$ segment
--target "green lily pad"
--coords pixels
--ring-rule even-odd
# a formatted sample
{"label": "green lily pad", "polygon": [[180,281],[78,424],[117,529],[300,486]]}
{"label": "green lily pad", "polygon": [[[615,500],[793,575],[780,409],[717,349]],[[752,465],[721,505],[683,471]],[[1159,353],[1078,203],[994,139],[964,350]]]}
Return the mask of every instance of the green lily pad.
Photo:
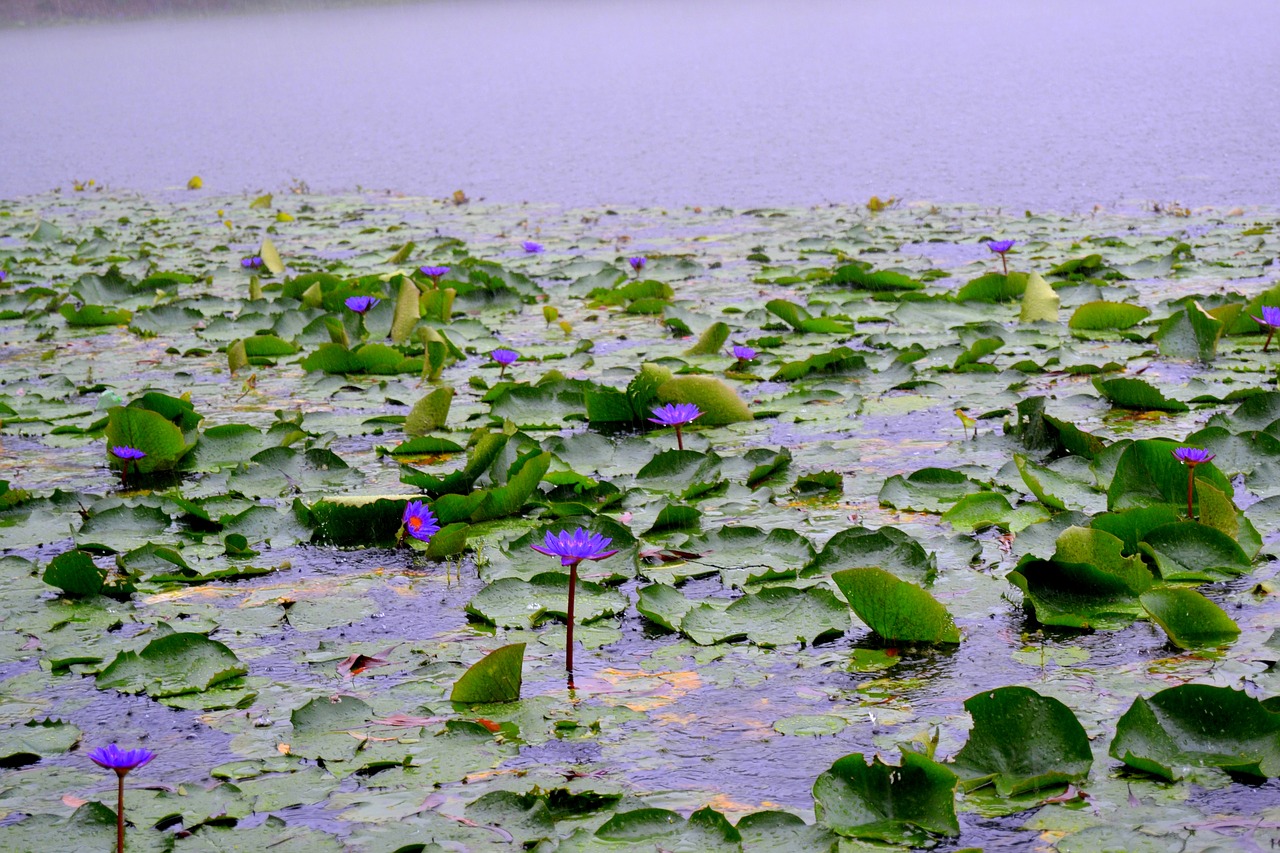
{"label": "green lily pad", "polygon": [[874,530],[863,527],[853,527],[840,531],[827,541],[820,552],[805,568],[804,575],[829,574],[843,569],[872,567],[882,569],[901,579],[924,585],[931,583],[937,567],[936,557],[928,552],[911,536],[894,527],[884,527]]}
{"label": "green lily pad", "polygon": [[1219,607],[1196,590],[1181,588],[1162,588],[1148,591],[1140,596],[1141,603],[1151,617],[1167,634],[1171,643],[1182,649],[1221,647],[1233,643],[1240,633],[1238,625]]}
{"label": "green lily pad", "polygon": [[947,836],[959,835],[960,831],[954,808],[954,793],[958,783],[956,775],[944,766],[918,753],[904,751],[901,766],[887,765],[877,756],[869,763],[861,753],[850,754],[838,760],[818,778],[813,787],[814,807],[818,822],[843,836],[897,843],[921,843],[927,840],[926,833]]}
{"label": "green lily pad", "polygon": [[800,589],[776,585],[744,596],[723,609],[704,603],[685,612],[680,625],[681,631],[702,646],[744,638],[757,645],[769,647],[798,643],[807,644],[838,635],[849,629],[848,611],[830,591],[817,587]]}
{"label": "green lily pad", "polygon": [[[502,578],[481,590],[466,606],[467,612],[477,618],[500,627],[525,628],[535,627],[550,619],[567,619],[568,573],[553,571],[539,574],[527,581],[516,578]],[[575,618],[584,624],[624,612],[630,604],[628,597],[616,590],[595,583],[579,580],[575,595]]]}
{"label": "green lily pad", "polygon": [[984,692],[967,699],[964,704],[974,723],[967,742],[955,756],[955,767],[967,791],[993,782],[1000,797],[1009,797],[1042,788],[1081,781],[1088,776],[1093,758],[1088,736],[1071,710],[1059,700],[1041,695],[1026,687],[1010,686]]}
{"label": "green lily pad", "polygon": [[98,689],[113,689],[126,693],[145,693],[155,699],[205,691],[215,686],[247,673],[247,669],[230,649],[221,643],[196,633],[171,633],[151,641],[139,652],[122,652],[96,677]]}
{"label": "green lily pad", "polygon": [[1110,379],[1095,379],[1092,384],[1114,407],[1143,411],[1184,412],[1189,410],[1187,405],[1179,400],[1168,398],[1158,388],[1142,379],[1122,377]]}
{"label": "green lily pad", "polygon": [[1120,303],[1104,301],[1094,301],[1079,306],[1073,313],[1068,323],[1069,328],[1076,330],[1120,330],[1129,328],[1145,319],[1151,312],[1147,308],[1129,303]]}
{"label": "green lily pad", "polygon": [[1280,714],[1271,713],[1257,700],[1238,690],[1199,684],[1187,684],[1160,691],[1149,698],[1137,697],[1119,721],[1108,753],[1133,768],[1173,781],[1187,777],[1198,768],[1211,767],[1266,778],[1280,775]]}
{"label": "green lily pad", "polygon": [[979,492],[982,487],[961,472],[942,468],[923,468],[905,477],[896,474],[885,481],[879,493],[879,503],[899,509],[930,512],[942,512],[967,495]]}
{"label": "green lily pad", "polygon": [[1153,559],[1161,576],[1167,581],[1209,581],[1225,579],[1247,573],[1251,567],[1251,561],[1232,538],[1219,530],[1194,522],[1184,521],[1158,527],[1147,533],[1139,547],[1141,551]]}
{"label": "green lily pad", "polygon": [[832,578],[860,619],[888,643],[913,642],[932,644],[958,644],[961,638],[951,614],[927,592],[916,585],[899,579],[879,568],[854,568],[833,573]]}
{"label": "green lily pad", "polygon": [[450,701],[464,703],[498,703],[519,701],[526,643],[516,643],[499,648],[491,652],[467,670],[455,684],[450,696]]}

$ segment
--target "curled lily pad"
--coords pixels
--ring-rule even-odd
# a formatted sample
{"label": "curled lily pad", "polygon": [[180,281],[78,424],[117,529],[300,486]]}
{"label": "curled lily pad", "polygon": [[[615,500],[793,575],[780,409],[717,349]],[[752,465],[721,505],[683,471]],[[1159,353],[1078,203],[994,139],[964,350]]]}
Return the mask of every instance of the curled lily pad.
{"label": "curled lily pad", "polygon": [[171,633],[151,641],[139,652],[121,652],[97,677],[97,688],[113,689],[126,693],[146,693],[155,699],[205,691],[231,679],[246,674],[248,670],[228,647],[221,643],[196,633]]}
{"label": "curled lily pad", "polygon": [[1151,617],[1167,634],[1171,643],[1184,649],[1224,646],[1233,642],[1240,634],[1240,628],[1223,610],[1196,590],[1181,588],[1162,588],[1148,591],[1140,597],[1141,603]]}
{"label": "curled lily pad", "polygon": [[1280,776],[1280,715],[1267,710],[1259,701],[1238,690],[1199,684],[1188,684],[1163,690],[1148,698],[1137,697],[1119,721],[1108,753],[1130,766],[1171,781],[1185,778],[1198,768],[1213,767],[1259,777]]}
{"label": "curled lily pad", "polygon": [[469,668],[455,684],[450,696],[450,701],[465,703],[494,703],[513,702],[519,700],[522,681],[522,669],[526,643],[517,643],[497,648]]}
{"label": "curled lily pad", "polygon": [[844,570],[833,574],[832,578],[860,619],[887,642],[914,642],[936,644],[958,644],[961,638],[951,614],[927,592],[914,584],[900,580],[882,569],[869,567]]}
{"label": "curled lily pad", "polygon": [[1041,695],[1026,687],[1010,686],[980,693],[966,700],[964,705],[975,722],[967,742],[955,757],[955,767],[968,790],[993,782],[1000,797],[1009,797],[1036,789],[1079,781],[1088,775],[1093,758],[1088,736],[1071,710],[1059,700]]}
{"label": "curled lily pad", "polygon": [[859,753],[847,755],[818,777],[812,790],[818,822],[844,836],[885,841],[892,843],[919,843],[927,840],[927,833],[949,836],[958,835],[960,831],[954,808],[954,792],[958,783],[956,775],[946,767],[918,753],[904,752],[901,766],[887,765],[878,756],[869,762]]}

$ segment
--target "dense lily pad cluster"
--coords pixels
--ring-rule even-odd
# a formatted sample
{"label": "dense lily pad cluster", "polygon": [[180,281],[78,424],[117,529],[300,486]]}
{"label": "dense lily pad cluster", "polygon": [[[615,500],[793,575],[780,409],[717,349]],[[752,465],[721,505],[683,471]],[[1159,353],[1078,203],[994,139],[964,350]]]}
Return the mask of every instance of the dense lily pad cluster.
{"label": "dense lily pad cluster", "polygon": [[[45,849],[59,835],[89,848],[116,835],[110,789],[73,754],[81,743],[145,743],[162,757],[146,768],[166,784],[130,792],[130,849],[509,849],[830,850],[852,838],[909,846],[949,836],[962,845],[1061,838],[1061,850],[1184,843],[1197,814],[1222,814],[1233,776],[1280,777],[1275,578],[1280,492],[1280,393],[1268,344],[1280,301],[1274,214],[1009,216],[971,208],[580,211],[382,198],[201,198],[195,190],[174,202],[108,194],[0,202],[0,307],[6,375],[0,378],[0,440],[11,463],[1,484],[0,758],[7,768],[0,849]],[[579,649],[573,692],[563,682],[568,619]],[[1201,820],[1197,837],[1236,826]],[[644,256],[619,251],[641,237]]]}

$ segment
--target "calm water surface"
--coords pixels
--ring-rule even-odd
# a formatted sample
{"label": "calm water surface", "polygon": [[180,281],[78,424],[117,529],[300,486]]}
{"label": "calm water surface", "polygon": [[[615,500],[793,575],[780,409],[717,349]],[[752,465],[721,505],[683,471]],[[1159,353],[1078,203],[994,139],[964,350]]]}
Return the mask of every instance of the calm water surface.
{"label": "calm water surface", "polygon": [[1280,202],[1280,4],[1270,0],[1137,0],[1133,2],[926,0],[910,3],[867,0],[585,2],[581,0],[448,0],[415,5],[0,31],[0,198],[33,193],[80,178],[147,191],[177,186],[199,173],[210,190],[271,190],[302,179],[315,190],[382,188],[440,196],[462,187],[471,197],[568,203],[769,205],[864,200],[871,195],[1074,210],[1131,199],[1229,205]]}

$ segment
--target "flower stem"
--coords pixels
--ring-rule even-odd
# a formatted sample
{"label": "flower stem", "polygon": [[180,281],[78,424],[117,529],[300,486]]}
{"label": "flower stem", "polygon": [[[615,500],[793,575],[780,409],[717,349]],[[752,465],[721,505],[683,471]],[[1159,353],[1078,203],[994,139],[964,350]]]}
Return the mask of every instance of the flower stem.
{"label": "flower stem", "polygon": [[1187,505],[1187,512],[1189,520],[1195,520],[1193,512],[1194,482],[1194,465],[1188,467]]}
{"label": "flower stem", "polygon": [[1000,257],[1001,257],[1003,268],[1003,272],[1006,278],[1008,274],[1007,263],[1007,259],[1005,254],[1001,253]]}
{"label": "flower stem", "polygon": [[674,426],[677,438],[678,449],[682,451],[684,449],[683,446],[681,426],[678,424]]}
{"label": "flower stem", "polygon": [[117,820],[117,853],[124,853],[125,848],[124,843],[125,824],[124,811],[124,774],[117,772],[118,778],[118,797]]}
{"label": "flower stem", "polygon": [[570,688],[572,687],[573,677],[574,632],[575,618],[575,595],[577,579],[577,561],[570,565],[570,573],[567,616],[568,616],[566,650],[566,669],[569,675]]}
{"label": "flower stem", "polygon": [[1268,332],[1266,340],[1264,344],[1263,352],[1266,353],[1267,352],[1275,330],[1274,327],[1268,327]]}

